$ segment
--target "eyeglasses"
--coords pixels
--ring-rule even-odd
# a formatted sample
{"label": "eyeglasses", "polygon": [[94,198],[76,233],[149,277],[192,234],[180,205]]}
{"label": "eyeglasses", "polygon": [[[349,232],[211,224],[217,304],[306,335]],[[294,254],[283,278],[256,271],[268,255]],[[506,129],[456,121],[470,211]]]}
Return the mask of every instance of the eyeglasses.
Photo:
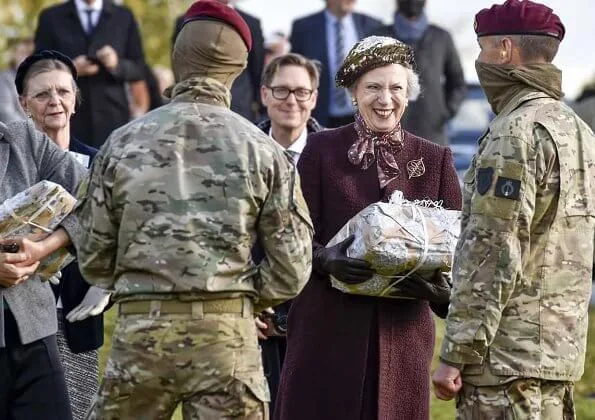
{"label": "eyeglasses", "polygon": [[267,86],[272,92],[273,97],[278,100],[286,100],[292,92],[296,100],[300,102],[308,101],[311,97],[313,93],[313,90],[304,88],[290,89],[286,87],[280,86],[272,87],[274,86]]}

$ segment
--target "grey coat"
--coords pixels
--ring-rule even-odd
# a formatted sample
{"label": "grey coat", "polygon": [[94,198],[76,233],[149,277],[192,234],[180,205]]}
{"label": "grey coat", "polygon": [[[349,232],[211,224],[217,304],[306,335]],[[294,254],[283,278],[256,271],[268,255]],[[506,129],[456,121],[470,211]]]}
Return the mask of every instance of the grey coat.
{"label": "grey coat", "polygon": [[12,69],[9,69],[0,73],[0,122],[5,123],[21,120],[25,120],[26,116],[19,102],[18,96],[15,85],[15,79],[16,71]]}
{"label": "grey coat", "polygon": [[[48,180],[61,185],[73,195],[79,183],[85,175],[86,171],[70,154],[61,150],[45,135],[37,131],[30,121],[20,121],[6,124],[0,124],[0,203],[42,180]],[[57,329],[57,321],[54,296],[48,283],[42,282],[37,276],[33,276],[21,284],[8,288],[0,288],[0,348],[5,346],[4,333],[4,313],[1,306],[8,304],[17,322],[22,343],[27,344],[56,333]],[[74,218],[69,216],[61,224],[73,238],[77,225]]]}

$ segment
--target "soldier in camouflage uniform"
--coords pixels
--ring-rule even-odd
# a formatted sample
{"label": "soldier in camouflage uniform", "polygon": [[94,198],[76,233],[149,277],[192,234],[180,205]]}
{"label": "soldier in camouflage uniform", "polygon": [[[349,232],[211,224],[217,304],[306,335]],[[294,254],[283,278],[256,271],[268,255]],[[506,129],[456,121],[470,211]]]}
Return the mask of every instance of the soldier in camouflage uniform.
{"label": "soldier in camouflage uniform", "polygon": [[[200,0],[189,9],[173,53],[173,68],[178,82],[171,91],[172,102],[115,131],[98,154],[77,214],[82,232],[76,242],[82,275],[93,285],[114,290],[120,310],[103,382],[89,419],[169,419],[180,402],[185,419],[265,419],[269,393],[263,373],[253,313],[295,297],[310,275],[312,227],[294,167],[282,148],[252,124],[230,110],[230,85],[244,67],[251,42],[249,29],[235,10],[213,1]],[[264,249],[266,257],[257,267],[251,260],[251,249],[258,240]]]}
{"label": "soldier in camouflage uniform", "polygon": [[593,259],[593,240],[595,217],[595,138],[589,127],[561,100],[561,72],[551,63],[564,36],[564,27],[552,10],[540,4],[527,1],[510,0],[477,13],[475,26],[481,50],[476,66],[480,82],[494,111],[497,115],[479,142],[479,149],[465,178],[461,235],[455,255],[453,274],[454,285],[441,353],[441,363],[433,377],[436,395],[445,401],[457,396],[457,419],[574,419],[573,384],[583,373],[586,347],[587,315]]}

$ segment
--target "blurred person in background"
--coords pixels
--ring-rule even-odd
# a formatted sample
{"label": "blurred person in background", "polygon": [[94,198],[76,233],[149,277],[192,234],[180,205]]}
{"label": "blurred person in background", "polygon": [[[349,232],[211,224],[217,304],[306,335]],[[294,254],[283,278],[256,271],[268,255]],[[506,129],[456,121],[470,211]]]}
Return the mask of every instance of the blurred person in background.
{"label": "blurred person in background", "polygon": [[[89,285],[82,277],[76,260],[63,268],[60,282],[52,287],[57,303],[57,314],[58,324],[57,343],[65,375],[73,419],[83,419],[99,386],[98,348],[103,345],[103,318],[102,313],[109,301],[109,294],[103,290]],[[70,120],[75,108],[78,92],[76,81],[77,76],[75,66],[69,58],[59,52],[44,50],[25,59],[19,67],[15,81],[21,105],[38,130],[45,133],[61,149],[70,153],[85,167],[89,167],[97,150],[86,145],[70,134]]]}
{"label": "blurred person in background", "polygon": [[575,101],[571,106],[577,114],[580,117],[587,123],[592,130],[595,130],[595,79],[583,87],[581,92]]}
{"label": "blurred person in background", "polygon": [[265,67],[269,63],[275,58],[286,54],[290,52],[291,46],[287,37],[282,31],[277,31],[265,38],[265,61],[264,59]]}
{"label": "blurred person in background", "polygon": [[[263,34],[260,20],[257,18],[235,7],[236,0],[216,0],[223,4],[233,8],[238,12],[249,26],[253,41],[253,46],[248,57],[248,65],[235,81],[231,89],[232,99],[231,109],[249,120],[254,122],[259,121],[263,110],[260,100],[260,80],[264,67],[265,51]],[[172,47],[183,23],[183,15],[176,19],[174,31],[172,38]]]}
{"label": "blurred person in background", "polygon": [[475,66],[479,81],[496,116],[479,141],[479,149],[464,177],[464,206],[461,218],[461,229],[453,264],[453,288],[440,357],[440,363],[433,376],[435,395],[442,400],[457,398],[457,419],[575,419],[574,384],[583,375],[588,331],[588,311],[593,263],[595,220],[595,137],[592,130],[562,101],[562,72],[553,63],[565,34],[565,27],[551,8],[533,1],[508,0],[477,12],[474,25],[480,50]]}
{"label": "blurred person in background", "polygon": [[[264,69],[261,85],[261,99],[267,111],[268,118],[260,123],[258,127],[277,142],[290,156],[296,166],[300,155],[305,147],[308,135],[323,129],[311,115],[317,101],[319,80],[319,63],[294,53],[275,57]],[[268,311],[256,320],[261,340],[260,344],[262,349],[264,370],[271,394],[270,410],[273,414],[286,347],[286,322],[291,302],[289,301]],[[253,253],[254,262],[260,262],[264,256],[261,247],[256,247]],[[267,317],[273,320],[271,324],[262,319]]]}
{"label": "blurred person in background", "polygon": [[82,99],[72,120],[72,134],[95,148],[99,148],[114,129],[127,123],[131,117],[130,106],[126,90],[126,83],[143,80],[144,55],[138,26],[132,12],[126,7],[114,4],[111,0],[70,0],[50,7],[41,12],[35,38],[36,50],[58,50],[72,59],[79,75],[78,84]]}
{"label": "blurred person in background", "polygon": [[169,68],[162,66],[157,65],[152,68],[153,73],[157,84],[157,92],[159,92],[161,99],[163,103],[167,103],[168,99],[164,95],[165,90],[174,84],[174,78],[173,71]]}
{"label": "blurred person in background", "polygon": [[165,103],[165,99],[162,94],[164,90],[160,90],[159,82],[151,67],[146,62],[143,66],[143,80],[132,82],[129,83],[128,88],[131,105],[131,113],[133,118],[137,118]]}
{"label": "blurred person in background", "polygon": [[139,80],[137,81],[129,82],[127,85],[128,96],[131,118],[134,119],[139,117],[145,114],[149,110],[150,106],[150,99],[148,87],[146,80]]}
{"label": "blurred person in background", "polygon": [[403,420],[425,420],[429,419],[430,387],[429,381],[435,334],[432,310],[442,317],[446,316],[450,291],[447,275],[437,274],[427,279],[414,275],[399,284],[411,299],[395,299],[347,294],[331,287],[330,275],[346,283],[356,284],[370,279],[374,273],[368,262],[347,257],[346,248],[355,240],[353,236],[332,247],[325,247],[347,221],[370,204],[388,200],[395,190],[401,191],[407,200],[423,199],[440,200],[446,209],[460,209],[461,193],[450,150],[409,133],[401,128],[400,119],[409,103],[420,92],[418,77],[413,70],[414,56],[410,47],[392,38],[371,36],[358,42],[346,57],[336,76],[337,86],[350,89],[356,109],[355,123],[311,134],[298,162],[302,186],[315,229],[313,249],[313,273],[303,291],[292,302],[288,320],[287,347],[274,416],[278,420]]}
{"label": "blurred person in background", "polygon": [[155,74],[151,66],[145,63],[144,68],[145,81],[147,86],[149,98],[149,106],[148,110],[150,111],[164,104],[164,97],[162,96],[163,90],[160,89],[160,83]]}
{"label": "blurred person in background", "polygon": [[296,19],[293,23],[290,37],[291,51],[322,63],[318,101],[317,106],[313,112],[314,117],[325,127],[337,127],[354,122],[354,109],[347,90],[337,87],[334,82],[334,77],[343,60],[354,44],[382,23],[367,15],[353,12],[357,0],[326,0],[326,6],[324,10],[317,13]]}
{"label": "blurred person in background", "polygon": [[33,53],[34,47],[33,39],[29,38],[19,38],[8,40],[8,48],[10,56],[8,63],[8,69],[0,73],[0,122],[5,123],[17,120],[24,120],[26,116],[19,102],[18,94],[15,88],[14,82],[17,68],[26,57]]}
{"label": "blurred person in background", "polygon": [[416,62],[416,69],[419,73],[423,89],[418,99],[411,102],[407,111],[403,117],[402,124],[405,129],[412,133],[441,145],[448,145],[447,128],[447,123],[457,112],[465,97],[466,91],[466,84],[459,56],[452,38],[449,32],[430,23],[425,12],[426,0],[396,0],[397,9],[394,15],[394,22],[390,25],[380,26],[369,33],[374,35],[391,36],[411,46],[415,52]]}

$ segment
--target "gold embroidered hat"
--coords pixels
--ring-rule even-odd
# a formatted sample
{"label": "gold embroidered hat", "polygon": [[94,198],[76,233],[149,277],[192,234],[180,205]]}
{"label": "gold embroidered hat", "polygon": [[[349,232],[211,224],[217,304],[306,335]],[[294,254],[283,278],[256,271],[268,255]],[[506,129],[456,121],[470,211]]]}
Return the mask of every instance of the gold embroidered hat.
{"label": "gold embroidered hat", "polygon": [[413,68],[415,63],[413,50],[407,45],[391,37],[375,36],[369,36],[356,43],[350,51],[344,60],[336,75],[335,80],[337,87],[344,88],[349,88],[365,73],[376,68],[392,64],[399,64],[409,68]]}

